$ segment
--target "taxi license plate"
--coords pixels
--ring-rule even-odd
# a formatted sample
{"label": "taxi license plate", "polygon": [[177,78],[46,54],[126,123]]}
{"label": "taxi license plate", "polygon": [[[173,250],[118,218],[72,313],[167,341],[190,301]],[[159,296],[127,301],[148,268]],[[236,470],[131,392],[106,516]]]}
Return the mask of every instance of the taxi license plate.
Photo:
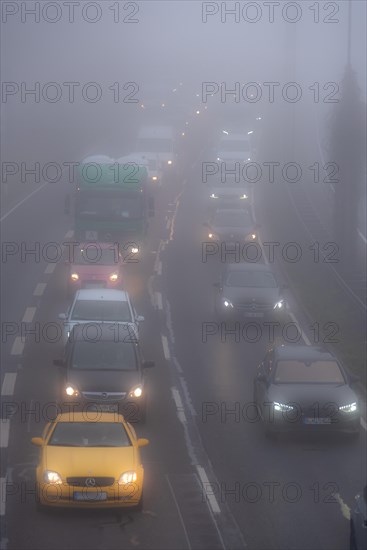
{"label": "taxi license plate", "polygon": [[107,493],[105,492],[100,492],[94,491],[96,492],[74,492],[73,495],[74,500],[81,501],[86,501],[90,502],[101,501],[107,500]]}
{"label": "taxi license plate", "polygon": [[310,425],[331,424],[331,418],[321,418],[305,417],[304,419],[304,423]]}

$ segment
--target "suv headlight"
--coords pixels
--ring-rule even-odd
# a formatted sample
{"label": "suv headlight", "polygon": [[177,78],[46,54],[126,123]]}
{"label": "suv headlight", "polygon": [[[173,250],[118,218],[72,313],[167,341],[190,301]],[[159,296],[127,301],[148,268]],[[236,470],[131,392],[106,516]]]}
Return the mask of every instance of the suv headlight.
{"label": "suv headlight", "polygon": [[133,254],[137,254],[139,252],[139,248],[137,247],[132,247],[131,249],[131,253]]}
{"label": "suv headlight", "polygon": [[247,235],[246,234],[245,240],[249,240],[252,241],[256,240],[257,236],[255,232],[251,233]]}
{"label": "suv headlight", "polygon": [[65,387],[65,393],[70,397],[75,397],[79,396],[79,392],[77,388],[73,385],[69,384]]}
{"label": "suv headlight", "polygon": [[356,412],[357,410],[357,403],[355,402],[342,406],[340,406],[339,409],[342,412],[350,413],[352,412]]}
{"label": "suv headlight", "polygon": [[294,410],[294,407],[290,405],[277,402],[275,402],[273,403],[274,409],[275,411],[286,412],[293,410]]}
{"label": "suv headlight", "polygon": [[116,282],[118,279],[118,274],[116,273],[114,273],[109,276],[109,280],[112,282]]}
{"label": "suv headlight", "polygon": [[284,308],[284,300],[282,299],[275,303],[275,304],[273,308],[274,309],[280,309]]}
{"label": "suv headlight", "polygon": [[229,300],[225,298],[223,298],[223,305],[227,308],[232,308],[234,307],[232,302]]}
{"label": "suv headlight", "polygon": [[210,198],[214,199],[218,199],[219,198],[218,195],[217,195],[214,193],[213,192],[210,196]]}
{"label": "suv headlight", "polygon": [[43,475],[43,478],[45,483],[56,484],[62,484],[62,481],[60,476],[57,472],[48,470],[46,470]]}
{"label": "suv headlight", "polygon": [[121,474],[121,475],[118,481],[119,486],[120,485],[123,485],[132,483],[136,482],[137,478],[137,475],[135,471],[128,471]]}
{"label": "suv headlight", "polygon": [[215,233],[209,232],[208,237],[209,239],[214,240],[218,239],[217,235]]}
{"label": "suv headlight", "polygon": [[129,392],[129,397],[138,398],[142,396],[143,390],[141,386],[139,385],[135,387]]}
{"label": "suv headlight", "polygon": [[77,281],[79,280],[79,276],[77,272],[76,274],[75,272],[71,274],[71,280],[73,281]]}
{"label": "suv headlight", "polygon": [[172,165],[172,160],[168,160],[167,163],[168,165]]}
{"label": "suv headlight", "polygon": [[244,194],[240,196],[240,199],[246,199],[249,197],[245,194]]}

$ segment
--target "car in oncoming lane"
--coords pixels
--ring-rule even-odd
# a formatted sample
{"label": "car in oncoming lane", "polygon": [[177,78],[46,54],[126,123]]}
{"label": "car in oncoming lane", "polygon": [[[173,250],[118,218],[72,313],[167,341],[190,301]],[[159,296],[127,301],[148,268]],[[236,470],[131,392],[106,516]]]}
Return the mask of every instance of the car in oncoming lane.
{"label": "car in oncoming lane", "polygon": [[349,433],[354,436],[358,436],[360,432],[360,416],[358,398],[351,386],[358,378],[348,373],[334,355],[320,347],[307,345],[290,344],[278,346],[268,351],[263,361],[259,366],[254,382],[254,399],[262,418],[266,433],[271,434],[284,431],[301,430],[307,433],[321,431],[332,431]]}
{"label": "car in oncoming lane", "polygon": [[107,323],[119,325],[125,325],[127,330],[138,338],[139,336],[139,323],[144,321],[144,317],[136,314],[128,293],[122,290],[104,289],[95,288],[97,289],[82,289],[77,291],[71,306],[68,312],[59,314],[59,319],[64,321],[63,339],[65,345],[67,341],[74,325],[79,324],[85,324],[89,326],[84,329],[89,333],[87,338],[92,338],[92,333],[97,338],[102,323]]}
{"label": "car in oncoming lane", "polygon": [[36,490],[37,506],[41,509],[48,507],[94,508],[127,507],[141,509],[143,505],[143,493],[144,471],[140,456],[140,448],[150,443],[147,439],[138,439],[134,429],[121,415],[112,413],[100,413],[98,417],[80,412],[60,413],[53,421],[47,424],[41,437],[32,437],[32,443],[41,448],[40,458],[36,471]]}
{"label": "car in oncoming lane", "polygon": [[215,299],[215,312],[218,317],[223,318],[268,317],[279,317],[279,314],[285,311],[287,305],[283,295],[283,291],[287,285],[281,285],[272,271],[269,265],[254,263],[244,262],[228,264],[224,270],[221,281],[213,284],[219,290]]}
{"label": "car in oncoming lane", "polygon": [[82,409],[87,405],[95,404],[97,410],[108,411],[117,411],[123,414],[129,421],[144,421],[146,416],[147,392],[145,381],[145,368],[154,367],[154,362],[143,360],[140,345],[117,331],[121,327],[107,324],[101,325],[98,340],[87,338],[83,330],[83,325],[74,326],[66,345],[63,359],[55,359],[54,364],[61,368],[61,404],[73,403],[75,406],[79,405]]}

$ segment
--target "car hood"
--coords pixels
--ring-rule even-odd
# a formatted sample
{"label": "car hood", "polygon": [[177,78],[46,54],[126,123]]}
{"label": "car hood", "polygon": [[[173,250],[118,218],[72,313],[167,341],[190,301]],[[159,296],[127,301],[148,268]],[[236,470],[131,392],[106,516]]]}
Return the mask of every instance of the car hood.
{"label": "car hood", "polygon": [[239,287],[228,287],[224,286],[222,295],[227,298],[234,303],[249,303],[253,302],[263,304],[267,304],[271,303],[273,306],[278,300],[279,302],[280,292],[278,288],[261,288],[247,287],[243,288]]}
{"label": "car hood", "polygon": [[283,403],[293,402],[297,403],[300,407],[312,407],[316,402],[320,407],[329,403],[334,403],[338,406],[347,405],[357,401],[357,397],[354,391],[348,385],[338,386],[330,384],[281,384],[269,386],[268,395],[270,401],[275,401]]}
{"label": "car hood", "polygon": [[76,447],[46,446],[44,450],[44,458],[46,469],[57,472],[61,476],[64,482],[66,477],[87,477],[108,476],[118,478],[125,471],[132,470],[136,470],[137,464],[137,456],[133,446],[112,448],[114,447]]}
{"label": "car hood", "polygon": [[135,386],[141,382],[142,376],[140,372],[136,370],[132,371],[93,370],[84,370],[68,369],[66,380],[68,384],[75,385],[80,392],[128,392]]}
{"label": "car hood", "polygon": [[255,232],[255,223],[253,222],[240,227],[221,226],[210,224],[210,228],[212,233],[216,234],[222,238],[227,238],[232,235],[237,239],[243,239],[250,233]]}

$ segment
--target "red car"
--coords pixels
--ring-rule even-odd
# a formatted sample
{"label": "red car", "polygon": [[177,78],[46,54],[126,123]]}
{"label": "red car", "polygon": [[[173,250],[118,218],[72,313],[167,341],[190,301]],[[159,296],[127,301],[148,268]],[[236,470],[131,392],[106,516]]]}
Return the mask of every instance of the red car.
{"label": "red car", "polygon": [[122,256],[115,243],[87,243],[77,248],[76,247],[67,262],[70,266],[68,284],[68,291],[70,295],[82,288],[100,288],[123,289],[122,274]]}

